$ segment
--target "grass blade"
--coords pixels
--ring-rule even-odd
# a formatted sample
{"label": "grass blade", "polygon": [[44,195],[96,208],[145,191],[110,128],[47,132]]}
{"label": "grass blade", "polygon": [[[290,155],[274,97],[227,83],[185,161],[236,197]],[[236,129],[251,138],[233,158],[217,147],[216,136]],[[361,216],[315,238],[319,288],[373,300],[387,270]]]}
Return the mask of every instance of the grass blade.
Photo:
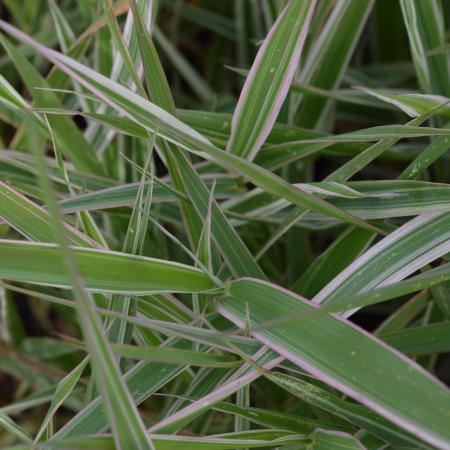
{"label": "grass blade", "polygon": [[[287,324],[253,333],[255,338],[315,376],[349,395],[407,431],[435,446],[444,449],[450,442],[445,411],[446,405],[450,398],[450,392],[441,384],[415,363],[381,343],[372,336],[350,323],[330,316],[314,320],[306,319],[297,323]],[[231,284],[228,294],[220,302],[220,312],[241,328],[245,327],[246,309],[246,302],[250,311],[249,318],[251,326],[270,320],[274,315],[283,316],[302,310],[306,312],[313,307],[302,298],[268,284],[249,279],[244,279]],[[411,395],[423,395],[423,399],[414,408],[410,401]],[[300,347],[296,344],[300,341],[304,344]],[[328,332],[334,337],[329,339]]]}
{"label": "grass blade", "polygon": [[[319,89],[335,89],[342,78],[353,52],[356,43],[366,22],[374,3],[370,0],[352,0],[345,2],[338,2],[331,13],[320,34],[309,51],[308,56],[298,78],[299,83],[307,84]],[[312,129],[321,121],[328,103],[326,99],[306,95],[297,100],[292,101],[298,109],[296,113],[297,122],[301,125]]]}
{"label": "grass blade", "polygon": [[[429,213],[417,217],[402,226],[372,247],[358,258],[321,290],[314,298],[314,302],[322,304],[329,304],[344,296],[354,295],[381,286],[400,281],[435,259],[446,254],[450,248],[450,241],[449,236],[446,232],[450,218],[450,213]],[[351,311],[345,314],[350,315]]]}
{"label": "grass blade", "polygon": [[[79,267],[80,273],[88,289],[95,291],[140,295],[158,292],[203,292],[215,287],[207,275],[196,268],[177,263],[130,255],[123,253],[85,248],[73,248],[74,257]],[[57,246],[53,244],[0,240],[0,253],[4,262],[0,268],[1,276],[6,279],[48,285],[70,287],[70,282],[64,269],[60,253]]]}
{"label": "grass blade", "polygon": [[259,50],[243,88],[233,116],[231,136],[227,146],[228,151],[247,159],[253,160],[271,129],[282,106],[297,68],[316,2],[315,0],[306,0],[302,2],[290,1],[278,18]]}
{"label": "grass blade", "polygon": [[[67,117],[55,117],[50,117],[50,122],[57,139],[61,142],[63,151],[79,169],[92,173],[103,175],[105,172],[103,167],[97,159],[93,150],[76,127],[74,123]],[[45,80],[33,66],[29,62],[4,36],[0,36],[0,40],[7,51],[28,88],[35,101],[37,106],[44,107],[53,107],[60,108],[61,105],[57,97],[53,92],[48,90],[50,87]]]}

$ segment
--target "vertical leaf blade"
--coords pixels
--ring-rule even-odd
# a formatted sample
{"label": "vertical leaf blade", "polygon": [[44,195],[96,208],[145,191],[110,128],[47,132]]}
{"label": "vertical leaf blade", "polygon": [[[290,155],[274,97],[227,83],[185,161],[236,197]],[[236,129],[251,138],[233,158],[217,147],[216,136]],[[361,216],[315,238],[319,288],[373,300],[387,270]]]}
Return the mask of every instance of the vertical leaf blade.
{"label": "vertical leaf blade", "polygon": [[298,65],[314,9],[316,4],[316,0],[305,0],[303,1],[290,1],[278,18],[260,48],[246,80],[233,116],[231,136],[227,146],[227,150],[246,159],[253,160],[269,133],[275,121],[284,101]]}

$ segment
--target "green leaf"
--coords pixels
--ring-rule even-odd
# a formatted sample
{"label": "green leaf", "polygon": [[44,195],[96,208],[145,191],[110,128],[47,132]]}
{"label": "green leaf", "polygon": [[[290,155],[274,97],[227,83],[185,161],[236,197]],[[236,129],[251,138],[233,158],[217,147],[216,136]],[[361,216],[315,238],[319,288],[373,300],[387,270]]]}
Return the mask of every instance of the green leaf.
{"label": "green leaf", "polygon": [[[339,83],[346,69],[356,44],[374,4],[373,0],[352,0],[344,2],[338,2],[333,9],[320,34],[315,40],[297,79],[300,83],[310,85],[315,88],[326,89],[334,89]],[[320,121],[326,111],[326,107],[329,103],[326,99],[310,95],[305,95],[294,101],[294,109],[300,102],[300,106],[296,114],[297,122],[301,125],[313,129]]]}
{"label": "green leaf", "polygon": [[[197,242],[200,236],[201,230],[199,218],[205,220],[209,210],[209,192],[190,162],[186,155],[182,154],[179,148],[169,142],[163,141],[161,145],[174,185],[183,193],[187,194],[192,202],[192,206],[188,204],[181,204],[181,209],[189,227],[191,242]],[[212,213],[214,217],[214,224],[213,235],[232,273],[239,274],[245,274],[265,278],[264,274],[239,236],[224,215],[217,203],[213,200],[212,207]],[[152,41],[141,20],[136,7],[132,1],[131,5],[136,21],[139,46],[144,64],[144,70],[147,86],[156,104],[173,114],[177,113],[174,104],[161,64]]]}
{"label": "green leaf", "polygon": [[315,0],[306,0],[301,2],[291,0],[280,15],[265,39],[259,50],[245,83],[233,116],[231,136],[227,146],[227,150],[246,159],[253,160],[271,129],[281,108],[298,65],[316,2]]}
{"label": "green leaf", "polygon": [[[450,192],[449,185],[441,183],[434,183],[406,181],[386,181],[359,182],[349,182],[344,185],[359,194],[355,197],[336,195],[336,192],[328,191],[328,202],[358,217],[365,219],[378,219],[398,217],[409,217],[419,215],[428,212],[445,212],[449,210],[449,200]],[[278,214],[290,205],[286,201],[275,200],[274,197],[255,190],[238,198],[230,200],[225,204],[228,211],[240,214],[244,220],[245,216],[278,221],[286,215]],[[302,219],[304,223],[313,222],[334,223],[335,221],[318,214],[310,212]],[[320,193],[323,182],[306,185],[305,188],[315,193]]]}
{"label": "green leaf", "polygon": [[390,92],[377,89],[359,88],[380,100],[395,106],[411,117],[417,117],[433,108],[437,108],[441,104],[441,108],[435,113],[443,116],[450,117],[450,106],[448,106],[449,98],[438,95],[428,95],[412,93],[396,93],[396,91]]}
{"label": "green leaf", "polygon": [[234,361],[229,358],[218,355],[161,347],[142,347],[123,344],[113,344],[111,348],[118,354],[125,357],[140,360],[144,360],[170,364],[206,367],[234,367],[238,365],[238,361]]}
{"label": "green leaf", "polygon": [[[330,304],[341,298],[365,292],[377,287],[400,281],[424,266],[449,252],[450,248],[449,229],[450,213],[428,213],[417,217],[396,230],[365,252],[329,283],[314,297],[313,301],[322,304]],[[347,311],[347,315],[352,313]]]}
{"label": "green leaf", "polygon": [[56,28],[56,32],[58,40],[63,52],[66,53],[71,46],[75,39],[74,33],[59,7],[54,0],[48,0],[48,3],[51,15]]}
{"label": "green leaf", "polygon": [[[186,450],[227,450],[251,448],[265,448],[269,447],[274,448],[287,445],[303,444],[309,441],[307,437],[293,434],[281,431],[263,430],[258,430],[246,433],[232,433],[220,435],[200,437],[179,436],[155,434],[150,435],[157,450],[176,450],[181,447]],[[81,437],[76,438],[55,440],[50,441],[42,448],[69,449],[78,448],[98,450],[115,450],[113,439],[109,436]]]}
{"label": "green leaf", "polygon": [[332,448],[338,450],[363,450],[364,448],[357,438],[351,435],[337,431],[327,430],[323,430],[319,429],[311,434],[312,443],[307,446],[307,450],[326,450]]}
{"label": "green leaf", "polygon": [[[201,292],[213,289],[214,285],[207,275],[193,267],[173,262],[103,250],[74,247],[73,252],[82,277],[87,288],[94,291],[141,295],[158,292]],[[57,246],[52,244],[34,243],[0,240],[0,255],[4,264],[0,263],[0,276],[11,280],[55,286],[69,287],[70,283],[62,263],[63,259]]]}
{"label": "green leaf", "polygon": [[172,65],[200,99],[206,103],[210,103],[214,100],[215,94],[213,90],[197,71],[187,58],[179,51],[165,35],[160,28],[155,27],[153,35],[156,42]]}
{"label": "green leaf", "polygon": [[126,42],[113,11],[112,0],[103,0],[103,6],[110,31],[117,49],[120,55],[124,69],[126,70],[128,75],[135,85],[138,93],[145,97],[145,91],[143,87],[136,67],[132,56],[128,50]]}
{"label": "green leaf", "polygon": [[[171,380],[181,372],[185,370],[185,366],[170,365],[163,363],[158,363],[142,361],[130,369],[124,376],[129,391],[135,404],[139,404]],[[55,438],[70,437],[76,438],[78,436],[99,433],[107,426],[108,422],[101,400],[98,396],[77,414],[64,426],[55,434]],[[179,340],[173,339],[166,344],[187,350],[192,349],[192,344],[184,342],[184,347],[180,346]]]}
{"label": "green leaf", "polygon": [[[147,101],[99,74],[71,59],[45,48],[21,35],[31,45],[37,46],[41,51],[71,73],[74,78],[101,97],[112,103],[117,110],[122,111],[151,131],[155,131],[170,142],[174,142],[187,150],[194,152],[203,151],[221,164],[230,169],[239,172],[263,189],[299,205],[309,207],[314,210],[322,211],[326,214],[368,229],[374,230],[373,226],[364,223],[330,206],[322,200],[312,198],[275,175],[240,158],[220,150],[211,145],[205,138],[157,106]],[[17,32],[7,24],[0,22],[1,26],[13,33]]]}
{"label": "green leaf", "polygon": [[422,127],[407,125],[387,125],[370,128],[365,130],[359,130],[348,133],[310,140],[299,141],[300,143],[339,142],[348,142],[371,141],[396,138],[397,139],[430,136],[450,136],[450,130],[446,129],[426,127]]}
{"label": "green leaf", "polygon": [[[133,206],[139,187],[139,183],[127,183],[122,185],[91,192],[62,200],[59,203],[60,208],[63,213],[70,213],[82,210],[96,210],[126,206]],[[166,183],[155,177],[153,189],[153,202],[155,203],[175,201],[177,198],[185,201],[187,200],[183,193],[175,190],[172,185]],[[219,200],[239,195],[240,191],[235,182],[232,180],[224,178],[216,178],[215,198]],[[147,194],[151,182],[146,182],[144,186],[144,193]],[[211,186],[211,180],[204,179],[204,182],[207,187]]]}
{"label": "green leaf", "polygon": [[[63,152],[67,155],[77,168],[91,173],[105,175],[104,169],[96,157],[92,148],[72,121],[66,117],[56,116],[49,119],[57,139],[61,143]],[[60,108],[61,104],[54,92],[48,90],[50,86],[34,67],[29,62],[4,36],[0,35],[0,40],[10,56],[27,87],[34,99],[37,107],[53,107]]]}
{"label": "green leaf", "polygon": [[[450,442],[447,413],[450,393],[444,386],[412,361],[397,353],[361,329],[350,323],[332,316],[325,316],[317,319],[306,319],[293,323],[287,323],[252,333],[255,338],[279,353],[303,369],[357,400],[402,428],[427,442],[444,449]],[[228,293],[220,302],[219,312],[241,328],[244,328],[247,316],[251,326],[256,326],[273,318],[310,310],[314,307],[298,296],[268,284],[249,279],[245,279],[231,283]],[[412,395],[418,402],[410,403]]]}
{"label": "green leaf", "polygon": [[[34,203],[6,184],[0,181],[0,216],[25,236],[43,242],[50,242],[54,241],[53,233],[54,228],[49,213],[38,205]],[[73,245],[93,247],[99,247],[94,241],[81,233],[69,224],[65,224],[66,232],[70,240]]]}
{"label": "green leaf", "polygon": [[63,379],[58,383],[49,408],[46,415],[43,420],[34,440],[35,443],[39,442],[46,429],[56,412],[66,399],[73,391],[88,362],[88,358],[85,358],[82,362]]}
{"label": "green leaf", "polygon": [[[331,422],[327,424],[327,422],[315,420],[304,417],[277,411],[272,411],[265,409],[250,407],[243,407],[230,403],[222,403],[217,404],[213,409],[223,412],[240,415],[257,424],[270,427],[284,429],[301,434],[307,434],[319,427],[326,428],[332,428],[335,424]],[[349,426],[345,429],[351,430],[351,426]]]}
{"label": "green leaf", "polygon": [[386,441],[393,445],[404,446],[412,446],[415,448],[429,448],[428,446],[381,417],[368,408],[364,406],[343,399],[338,395],[305,380],[277,372],[273,372],[269,378],[273,381],[301,400],[313,406],[332,413]]}
{"label": "green leaf", "polygon": [[254,367],[255,364],[265,370],[269,370],[279,364],[283,358],[277,355],[267,347],[263,346],[251,357],[251,362],[245,363],[228,379],[213,390],[199,399],[170,415],[151,427],[149,431],[153,433],[173,433],[190,423],[194,419],[198,417],[213,407],[218,402],[225,399],[251,383],[261,375],[259,370]]}
{"label": "green leaf", "polygon": [[409,0],[402,0],[400,3],[402,9],[405,25],[407,29],[410,42],[410,46],[417,75],[423,91],[427,93],[439,94],[450,96],[449,65],[446,55],[439,54],[429,55],[428,51],[445,43],[445,25],[443,19],[445,15],[442,6],[439,1],[433,0],[422,2],[416,2]]}
{"label": "green leaf", "polygon": [[37,169],[39,184],[49,208],[54,226],[54,235],[57,242],[57,260],[52,262],[59,267],[69,286],[73,288],[74,296],[76,300],[78,317],[89,352],[95,377],[109,420],[113,433],[115,443],[121,448],[135,448],[145,450],[150,450],[154,448],[150,438],[146,435],[143,422],[122,377],[120,370],[114,358],[108,342],[103,332],[102,324],[95,310],[94,300],[85,289],[76,258],[69,241],[65,236],[65,229],[58,210],[51,181],[47,178],[44,160],[40,148],[33,148]]}
{"label": "green leaf", "polygon": [[17,438],[22,442],[31,443],[31,437],[28,432],[24,430],[20,427],[8,416],[6,414],[0,413],[0,427],[11,434]]}
{"label": "green leaf", "polygon": [[321,254],[296,282],[292,290],[308,298],[314,297],[320,290],[329,281],[357,257],[369,244],[373,238],[374,234],[365,230],[353,228],[349,228],[336,239],[333,244],[329,246],[325,252]]}
{"label": "green leaf", "polygon": [[404,353],[414,355],[436,353],[444,353],[450,351],[450,329],[448,321],[442,323],[438,323],[410,328],[393,332],[380,334],[380,338],[384,340],[388,344]]}
{"label": "green leaf", "polygon": [[434,139],[403,171],[400,175],[398,179],[412,179],[419,176],[429,167],[447,152],[450,147],[450,138],[443,136]]}

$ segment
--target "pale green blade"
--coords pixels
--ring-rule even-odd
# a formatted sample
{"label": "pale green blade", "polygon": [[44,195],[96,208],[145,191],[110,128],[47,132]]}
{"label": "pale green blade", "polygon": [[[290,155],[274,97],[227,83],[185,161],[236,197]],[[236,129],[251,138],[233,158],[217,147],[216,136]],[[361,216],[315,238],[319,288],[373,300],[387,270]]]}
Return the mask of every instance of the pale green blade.
{"label": "pale green blade", "polygon": [[320,387],[305,380],[278,372],[272,372],[270,379],[281,386],[289,392],[303,401],[313,406],[334,414],[382,439],[394,446],[403,446],[423,449],[424,448],[429,449],[430,447],[404,431],[382,418],[371,410],[362,405],[357,404],[352,401],[342,399],[340,395],[333,393],[326,389]]}
{"label": "pale green blade", "polygon": [[[374,4],[373,0],[351,0],[343,2],[337,2],[324,26],[309,52],[304,65],[301,69],[297,79],[300,83],[323,89],[333,89],[337,87],[346,69],[360,35]],[[314,129],[326,112],[327,100],[316,96],[302,95],[299,100],[293,102],[296,114],[297,124]],[[299,109],[297,106],[300,101]]]}
{"label": "pale green blade", "polygon": [[[193,267],[177,263],[103,250],[74,247],[73,252],[81,275],[87,288],[94,291],[141,295],[158,292],[203,292],[214,288],[213,282],[201,271]],[[2,263],[0,269],[1,277],[12,280],[54,286],[69,287],[70,283],[62,263],[63,259],[57,246],[52,244],[34,243],[0,240],[0,252]]]}
{"label": "pale green blade", "polygon": [[33,441],[36,443],[40,441],[43,434],[56,412],[70,394],[71,394],[88,363],[88,359],[86,357],[81,363],[62,380],[58,383],[49,408]]}
{"label": "pale green blade", "polygon": [[309,446],[310,450],[326,450],[332,448],[336,450],[364,450],[365,448],[358,440],[357,438],[347,433],[337,431],[329,430],[322,430],[318,429],[313,433],[311,435],[312,442]]}
{"label": "pale green blade", "polygon": [[[254,337],[303,369],[372,409],[397,425],[431,444],[443,449],[450,445],[450,433],[448,427],[447,408],[450,397],[448,389],[416,364],[399,353],[394,351],[366,332],[347,321],[331,316],[325,316],[320,318],[307,319],[297,322],[287,323],[252,333]],[[306,312],[314,308],[311,304],[298,296],[269,284],[249,279],[245,279],[231,283],[228,294],[221,300],[219,311],[241,328],[245,328],[245,321],[250,319],[250,326],[256,326],[276,316],[284,316],[302,311]],[[410,402],[413,395],[417,402]]]}
{"label": "pale green blade", "polygon": [[[52,242],[54,239],[53,235],[54,229],[50,216],[47,211],[18,192],[5,183],[0,182],[0,216],[12,226],[25,236],[41,242]],[[67,234],[71,242],[75,245],[86,247],[99,247],[95,242],[77,230],[69,224],[65,224]]]}
{"label": "pale green blade", "polygon": [[[199,437],[194,437],[178,435],[168,435],[154,434],[150,435],[154,444],[156,450],[177,450],[181,448],[188,450],[229,450],[251,448],[277,448],[281,446],[306,444],[310,440],[308,437],[287,432],[280,430],[256,430],[245,433],[234,433],[219,435]],[[88,450],[115,450],[114,442],[110,436],[96,436],[92,437],[82,437],[67,439],[53,440],[43,447],[45,449],[65,449],[82,448]]]}
{"label": "pale green blade", "polygon": [[445,44],[445,25],[444,20],[445,14],[441,2],[434,0],[416,2],[409,0],[401,0],[401,4],[405,25],[409,36],[411,52],[419,81],[424,92],[443,95],[450,96],[450,78],[449,63],[446,55],[439,54],[429,55],[430,50]]}
{"label": "pale green blade", "polygon": [[233,116],[231,135],[227,146],[227,150],[246,159],[253,160],[271,129],[283,104],[298,65],[316,2],[315,0],[306,0],[304,1],[290,1],[278,18],[260,48],[246,80]]}
{"label": "pale green blade", "polygon": [[[400,281],[424,266],[449,252],[450,248],[450,213],[428,213],[417,217],[396,230],[365,252],[329,283],[314,297],[314,302],[322,304],[330,304],[344,297],[366,292],[377,287]],[[350,315],[351,311],[345,314]]]}
{"label": "pale green blade", "polygon": [[[105,170],[96,157],[93,150],[70,118],[66,117],[59,117],[53,116],[50,120],[54,132],[58,140],[62,145],[62,150],[80,170],[102,175],[105,174]],[[35,101],[37,106],[44,107],[54,107],[59,108],[61,104],[57,96],[52,91],[46,90],[50,87],[47,82],[31,64],[4,36],[0,36],[0,39],[21,75]]]}

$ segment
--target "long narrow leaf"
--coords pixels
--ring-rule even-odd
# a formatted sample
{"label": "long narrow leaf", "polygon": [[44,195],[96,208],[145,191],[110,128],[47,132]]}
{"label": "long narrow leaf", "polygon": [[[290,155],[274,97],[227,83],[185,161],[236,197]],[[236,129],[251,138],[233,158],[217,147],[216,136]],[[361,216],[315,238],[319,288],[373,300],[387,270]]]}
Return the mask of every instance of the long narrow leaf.
{"label": "long narrow leaf", "polygon": [[274,123],[283,103],[297,68],[316,2],[315,0],[290,1],[273,26],[259,50],[245,83],[233,116],[231,136],[227,147],[228,151],[247,159],[253,160]]}
{"label": "long narrow leaf", "polygon": [[[85,248],[74,248],[74,254],[82,277],[87,287],[94,291],[98,291],[140,295],[157,292],[199,292],[211,289],[215,286],[206,274],[195,268],[181,264],[109,251],[97,250]],[[48,285],[69,287],[70,283],[64,270],[60,253],[56,245],[48,244],[40,244],[1,240],[0,245],[0,252],[3,263],[0,272],[2,277],[12,280]]]}
{"label": "long narrow leaf", "polygon": [[[254,337],[307,371],[374,410],[384,417],[420,438],[439,448],[445,449],[450,444],[450,437],[447,425],[447,405],[450,400],[450,392],[440,383],[412,361],[386,346],[364,331],[350,323],[332,316],[328,316],[315,320],[304,320],[298,323],[286,324],[253,333]],[[302,310],[306,311],[314,307],[303,299],[266,283],[248,279],[235,282],[231,284],[228,295],[221,300],[220,312],[241,328],[245,326],[247,314],[252,326],[268,320],[275,315],[286,315]],[[411,396],[421,396],[421,401],[410,404]],[[245,311],[248,304],[249,314]]]}

